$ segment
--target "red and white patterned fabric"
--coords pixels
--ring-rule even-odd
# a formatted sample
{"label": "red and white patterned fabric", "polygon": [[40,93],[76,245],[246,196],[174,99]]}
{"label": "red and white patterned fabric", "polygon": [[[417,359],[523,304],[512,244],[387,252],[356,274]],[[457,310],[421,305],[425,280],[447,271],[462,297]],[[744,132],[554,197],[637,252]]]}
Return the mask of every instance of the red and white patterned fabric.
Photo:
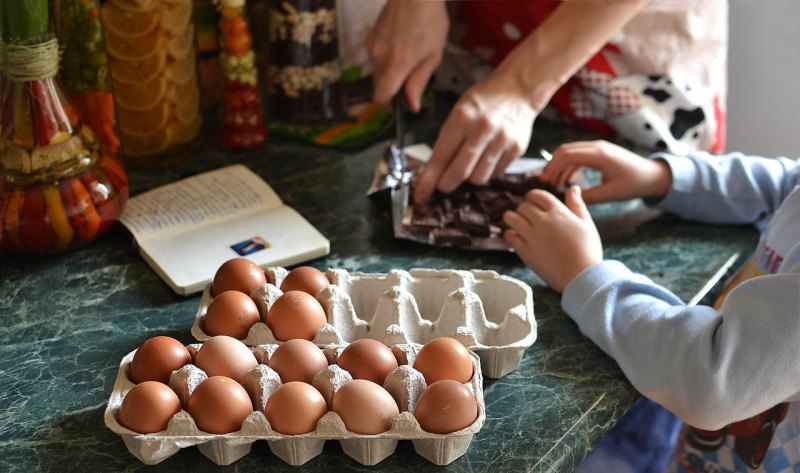
{"label": "red and white patterned fabric", "polygon": [[[627,139],[638,145],[683,154],[697,149],[720,152],[724,149],[727,38],[727,1],[682,2],[675,0],[653,0],[640,11],[617,36],[590,59],[552,98],[550,104],[559,114],[575,124],[607,136]],[[448,47],[447,54],[435,77],[436,86],[459,93],[470,85],[487,77],[503,58],[555,10],[561,2],[542,0],[472,0],[458,3],[453,25],[458,34],[458,44]]]}

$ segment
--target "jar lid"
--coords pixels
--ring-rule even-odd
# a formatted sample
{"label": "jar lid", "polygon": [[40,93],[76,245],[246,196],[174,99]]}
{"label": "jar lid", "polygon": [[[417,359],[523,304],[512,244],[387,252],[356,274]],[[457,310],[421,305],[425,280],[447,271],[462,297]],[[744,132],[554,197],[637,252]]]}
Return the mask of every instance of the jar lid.
{"label": "jar lid", "polygon": [[245,5],[245,0],[220,0],[220,3],[223,8],[237,8],[244,7]]}

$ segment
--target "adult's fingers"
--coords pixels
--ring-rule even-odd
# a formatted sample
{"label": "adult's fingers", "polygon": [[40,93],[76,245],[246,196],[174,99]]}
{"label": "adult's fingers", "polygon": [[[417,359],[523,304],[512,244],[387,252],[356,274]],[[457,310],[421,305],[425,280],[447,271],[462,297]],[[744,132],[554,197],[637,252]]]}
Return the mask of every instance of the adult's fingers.
{"label": "adult's fingers", "polygon": [[497,164],[493,173],[493,177],[496,177],[503,173],[508,166],[522,154],[521,146],[515,144],[508,148],[507,148]]}
{"label": "adult's fingers", "polygon": [[448,125],[450,120],[448,119],[443,126],[439,136],[435,144],[430,161],[426,165],[419,177],[414,189],[414,200],[418,203],[423,203],[429,199],[438,186],[440,178],[447,168],[454,155],[460,146],[464,136],[459,134],[455,136],[447,131],[451,128]]}
{"label": "adult's fingers", "polygon": [[495,138],[489,142],[468,180],[473,184],[478,185],[486,185],[493,174],[502,157],[504,156],[507,145],[505,140],[496,135]]}
{"label": "adult's fingers", "polygon": [[[471,177],[487,147],[490,143],[491,137],[478,134],[474,134],[466,137],[443,173],[440,177],[437,187],[442,193],[450,193]],[[460,131],[459,134],[464,133]]]}
{"label": "adult's fingers", "polygon": [[396,73],[387,73],[375,74],[375,78],[373,94],[373,101],[381,106],[388,107],[392,99],[400,89],[407,74],[397,70]]}
{"label": "adult's fingers", "polygon": [[421,108],[421,97],[435,69],[441,61],[441,55],[429,57],[417,66],[409,75],[404,85],[406,100],[410,111],[417,114]]}

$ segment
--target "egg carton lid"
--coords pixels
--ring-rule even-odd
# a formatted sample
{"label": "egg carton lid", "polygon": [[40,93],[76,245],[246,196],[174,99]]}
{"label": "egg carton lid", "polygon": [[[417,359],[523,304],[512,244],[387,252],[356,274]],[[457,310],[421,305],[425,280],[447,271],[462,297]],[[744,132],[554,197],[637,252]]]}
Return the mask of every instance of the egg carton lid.
{"label": "egg carton lid", "polygon": [[[330,409],[318,422],[316,430],[303,435],[285,435],[273,430],[263,412],[255,410],[245,420],[240,431],[227,434],[211,434],[200,431],[189,413],[183,409],[173,416],[164,431],[150,434],[139,434],[122,426],[116,416],[125,395],[135,385],[128,377],[129,367],[136,350],[129,353],[122,359],[104,416],[106,426],[121,437],[131,453],[145,464],[156,464],[176,454],[180,449],[196,445],[201,453],[218,465],[228,465],[248,454],[256,441],[265,440],[273,453],[289,464],[295,466],[304,464],[321,453],[327,440],[339,441],[344,453],[363,465],[375,465],[395,452],[398,440],[411,440],[416,452],[436,465],[446,465],[465,454],[474,435],[485,423],[485,402],[483,397],[482,376],[479,359],[475,353],[470,352],[474,366],[473,377],[466,384],[474,394],[478,405],[478,417],[472,424],[461,430],[448,434],[435,434],[424,431],[411,412],[417,399],[426,386],[423,376],[411,366],[420,344],[398,344],[391,347],[402,364],[388,376],[384,386],[396,400],[401,411],[388,431],[375,435],[363,435],[348,431],[339,415]],[[245,376],[242,383],[251,395],[255,404],[265,404],[269,394],[281,384],[277,374],[260,361],[266,361],[276,347],[270,344],[250,348],[261,363]],[[170,385],[178,394],[183,406],[194,388],[206,378],[205,373],[194,365],[188,365],[173,373]],[[330,408],[332,397],[336,390],[350,378],[350,374],[335,365],[330,365],[315,376],[313,385],[322,393]],[[325,348],[326,356],[335,358],[347,344],[331,344]],[[253,397],[255,385],[264,390],[264,398]],[[190,345],[195,352],[201,344]]]}
{"label": "egg carton lid", "polygon": [[[366,338],[383,339],[389,328],[394,326],[403,329],[387,344],[415,343],[423,344],[434,338],[445,336],[456,338],[480,357],[483,373],[490,378],[501,378],[517,368],[525,350],[536,341],[537,329],[531,288],[526,283],[491,270],[417,269],[407,270],[394,269],[386,273],[349,272],[343,269],[329,269],[325,273],[331,285],[315,296],[325,310],[328,323],[320,329],[313,341],[320,346]],[[281,267],[268,267],[266,271],[268,282],[251,294],[259,309],[262,321],[254,325],[243,342],[249,346],[279,342],[264,321],[271,305],[282,293],[279,287],[289,271]],[[200,342],[210,337],[203,330],[205,314],[212,299],[209,283],[203,292],[191,331],[194,338]]]}

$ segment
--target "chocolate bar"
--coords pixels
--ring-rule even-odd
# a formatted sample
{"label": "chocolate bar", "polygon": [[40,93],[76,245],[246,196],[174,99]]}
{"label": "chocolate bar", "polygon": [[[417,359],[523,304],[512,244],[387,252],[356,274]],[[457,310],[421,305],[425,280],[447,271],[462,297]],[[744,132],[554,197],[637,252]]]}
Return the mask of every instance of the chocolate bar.
{"label": "chocolate bar", "polygon": [[438,228],[431,231],[428,235],[428,239],[430,244],[438,246],[458,246],[467,247],[472,245],[472,239],[464,229],[449,227],[447,228]]}
{"label": "chocolate bar", "polygon": [[463,184],[450,194],[435,193],[428,203],[421,205],[409,204],[411,219],[405,223],[405,228],[413,234],[426,238],[431,245],[472,247],[498,247],[497,243],[488,243],[487,239],[499,239],[508,227],[503,221],[503,214],[509,210],[514,210],[525,201],[527,192],[536,188],[542,188],[553,193],[563,201],[563,195],[540,181],[537,173],[525,173],[521,174],[503,174],[491,180],[487,186],[476,186],[469,183]]}

